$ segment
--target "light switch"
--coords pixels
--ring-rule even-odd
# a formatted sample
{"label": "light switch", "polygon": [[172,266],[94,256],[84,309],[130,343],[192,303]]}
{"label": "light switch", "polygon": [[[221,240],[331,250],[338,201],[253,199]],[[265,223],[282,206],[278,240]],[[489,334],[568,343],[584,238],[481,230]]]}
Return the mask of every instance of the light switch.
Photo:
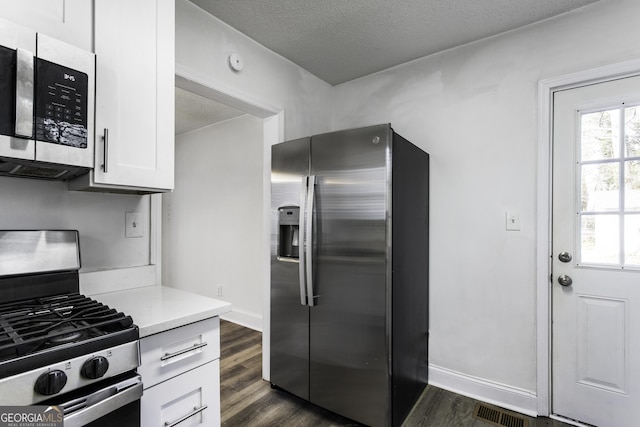
{"label": "light switch", "polygon": [[511,211],[507,211],[506,214],[506,230],[509,231],[520,231],[521,229],[521,221],[520,214],[519,212]]}
{"label": "light switch", "polygon": [[125,217],[126,222],[125,229],[125,237],[130,238],[143,237],[144,233],[144,226],[142,223],[142,218],[141,213],[137,212],[126,212]]}

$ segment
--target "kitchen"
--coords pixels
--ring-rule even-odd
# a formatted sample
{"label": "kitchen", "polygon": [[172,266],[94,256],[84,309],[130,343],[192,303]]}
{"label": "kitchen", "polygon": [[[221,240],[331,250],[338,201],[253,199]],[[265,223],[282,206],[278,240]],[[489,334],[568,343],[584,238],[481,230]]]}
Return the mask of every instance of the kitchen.
{"label": "kitchen", "polygon": [[[538,157],[538,81],[636,59],[640,52],[634,40],[635,19],[640,11],[635,1],[600,1],[554,19],[427,57],[365,78],[331,86],[247,38],[185,0],[176,2],[176,74],[215,89],[223,97],[235,99],[235,106],[265,120],[269,141],[285,140],[331,130],[390,121],[399,132],[431,154],[431,300],[439,302],[430,306],[430,382],[530,414],[543,414],[549,409],[536,322],[540,322],[538,287],[540,227],[544,226],[544,213],[538,200],[540,188]],[[4,229],[57,228],[79,229],[82,242],[81,284],[86,287],[126,286],[127,281],[140,285],[158,284],[156,266],[162,264],[163,280],[171,261],[154,259],[161,251],[150,230],[158,222],[158,201],[153,197],[67,191],[65,183],[1,178],[0,187],[3,208],[0,217]],[[91,49],[91,25],[82,19],[53,35]],[[157,219],[144,224],[150,231],[141,239],[124,239],[124,212],[141,212],[143,218]],[[229,300],[248,325],[268,318],[268,310],[236,300]],[[519,211],[522,222],[521,232],[504,232],[504,211]],[[234,73],[228,68],[227,57],[238,51],[246,64],[242,73]],[[252,292],[267,294],[267,258],[253,260],[262,267],[262,282]],[[81,1],[67,2],[68,22],[73,23],[73,10],[90,15]],[[230,283],[214,278],[205,295],[216,298],[218,283],[231,295]],[[471,206],[485,207],[469,215]],[[162,281],[180,288],[181,282]],[[263,234],[262,247],[269,242]]]}

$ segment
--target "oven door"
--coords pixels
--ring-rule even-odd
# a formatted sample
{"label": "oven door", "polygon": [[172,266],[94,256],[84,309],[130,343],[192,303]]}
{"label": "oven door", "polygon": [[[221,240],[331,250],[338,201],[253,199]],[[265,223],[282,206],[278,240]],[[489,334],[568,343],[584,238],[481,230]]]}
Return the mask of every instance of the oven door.
{"label": "oven door", "polygon": [[62,402],[49,401],[49,405],[55,405],[64,410],[64,427],[73,427],[89,426],[94,427],[118,425],[120,427],[140,427],[140,401],[143,391],[143,385],[141,377],[134,372],[124,375],[100,382],[72,393]]}

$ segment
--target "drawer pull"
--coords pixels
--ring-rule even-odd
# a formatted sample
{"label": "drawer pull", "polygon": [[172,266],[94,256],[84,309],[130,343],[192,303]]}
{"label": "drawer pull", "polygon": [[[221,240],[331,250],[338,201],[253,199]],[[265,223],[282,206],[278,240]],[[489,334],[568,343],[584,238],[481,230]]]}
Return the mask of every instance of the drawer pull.
{"label": "drawer pull", "polygon": [[191,347],[177,351],[173,353],[165,353],[165,355],[161,356],[160,361],[164,361],[177,356],[199,349],[208,345],[207,341],[199,344],[195,344]]}
{"label": "drawer pull", "polygon": [[165,422],[165,427],[173,427],[194,416],[202,412],[209,407],[207,406],[209,405],[204,405],[199,408],[195,407],[193,411],[185,415],[177,420],[173,422]]}

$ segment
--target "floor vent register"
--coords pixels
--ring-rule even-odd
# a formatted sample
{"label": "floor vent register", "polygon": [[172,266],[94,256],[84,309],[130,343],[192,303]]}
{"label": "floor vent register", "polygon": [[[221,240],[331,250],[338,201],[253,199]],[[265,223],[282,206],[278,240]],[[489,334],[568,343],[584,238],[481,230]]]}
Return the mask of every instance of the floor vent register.
{"label": "floor vent register", "polygon": [[491,406],[481,403],[476,403],[473,414],[473,417],[499,427],[529,427],[529,421],[525,418],[515,413],[507,411],[497,407]]}

